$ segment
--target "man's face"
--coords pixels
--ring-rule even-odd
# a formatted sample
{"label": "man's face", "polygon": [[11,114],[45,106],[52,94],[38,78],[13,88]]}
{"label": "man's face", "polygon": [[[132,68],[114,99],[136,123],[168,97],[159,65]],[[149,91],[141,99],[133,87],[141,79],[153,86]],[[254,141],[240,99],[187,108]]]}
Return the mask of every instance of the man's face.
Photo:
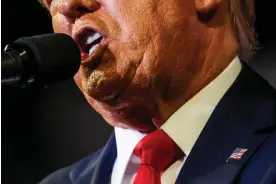
{"label": "man's face", "polygon": [[[197,27],[193,0],[81,0],[45,0],[51,14],[54,32],[65,33],[73,37],[79,45],[82,53],[82,64],[75,78],[77,84],[93,108],[101,114],[108,123],[117,126],[134,128],[140,130],[148,130],[156,127],[152,122],[152,117],[159,114],[157,107],[165,99],[173,101],[175,92],[167,90],[174,84],[177,88],[178,83],[170,84],[171,77],[179,76],[179,82],[185,87],[185,81],[189,81],[194,76],[190,73],[194,71],[195,65],[188,61],[195,55],[196,37],[199,35]],[[185,64],[185,58],[189,58]]]}

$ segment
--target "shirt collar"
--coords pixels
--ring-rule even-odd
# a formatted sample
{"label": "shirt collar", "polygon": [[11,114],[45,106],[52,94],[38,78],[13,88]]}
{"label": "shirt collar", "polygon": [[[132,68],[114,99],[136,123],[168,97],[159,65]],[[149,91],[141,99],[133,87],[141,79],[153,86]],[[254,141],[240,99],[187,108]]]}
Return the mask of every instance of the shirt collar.
{"label": "shirt collar", "polygon": [[190,152],[200,134],[212,113],[214,109],[220,100],[233,83],[237,77],[241,70],[242,65],[238,57],[236,56],[226,69],[204,88],[176,111],[160,128],[167,133],[182,150],[186,155]]}
{"label": "shirt collar", "polygon": [[117,155],[121,157],[125,157],[132,154],[132,152],[136,145],[146,134],[143,134],[138,131],[133,130],[129,129],[125,129],[117,127],[115,127],[115,133],[117,148]]}
{"label": "shirt collar", "polygon": [[125,129],[117,127],[115,127],[115,134],[117,150],[117,157],[115,162],[114,165],[111,177],[111,183],[114,184],[121,183],[128,164],[130,161],[134,163],[136,162],[140,162],[140,159],[138,159],[132,154],[134,149],[137,144],[146,134],[143,134],[138,131],[133,130],[129,129]]}

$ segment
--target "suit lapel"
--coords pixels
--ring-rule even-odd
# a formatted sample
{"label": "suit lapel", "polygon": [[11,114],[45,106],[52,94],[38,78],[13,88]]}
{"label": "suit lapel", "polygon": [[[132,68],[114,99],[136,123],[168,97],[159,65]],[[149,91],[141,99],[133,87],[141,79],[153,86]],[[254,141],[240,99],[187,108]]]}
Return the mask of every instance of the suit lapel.
{"label": "suit lapel", "polygon": [[[252,72],[247,66],[243,66],[243,69],[237,79],[222,99],[215,109],[199,137],[184,165],[183,166],[176,182],[178,184],[188,183],[199,184],[228,184],[233,183],[246,163],[262,143],[268,138],[269,134],[268,132],[259,133],[257,131],[273,124],[272,120],[273,112],[273,102],[268,98],[272,98],[265,93],[269,93],[265,90],[268,89],[265,82]],[[231,159],[227,160],[237,147],[247,149],[247,150],[240,160]]]}
{"label": "suit lapel", "polygon": [[93,163],[91,164],[87,164],[88,166],[82,173],[78,180],[74,183],[79,184],[106,184],[110,183],[110,179],[112,172],[113,167],[117,154],[116,142],[114,132],[106,145],[96,160],[90,161]]}
{"label": "suit lapel", "polygon": [[117,156],[117,152],[115,135],[114,132],[110,140],[106,146],[99,159],[98,158],[98,163],[95,167],[94,172],[92,176],[90,184],[97,184],[101,183],[106,184],[110,183],[110,180],[112,172],[113,166]]}

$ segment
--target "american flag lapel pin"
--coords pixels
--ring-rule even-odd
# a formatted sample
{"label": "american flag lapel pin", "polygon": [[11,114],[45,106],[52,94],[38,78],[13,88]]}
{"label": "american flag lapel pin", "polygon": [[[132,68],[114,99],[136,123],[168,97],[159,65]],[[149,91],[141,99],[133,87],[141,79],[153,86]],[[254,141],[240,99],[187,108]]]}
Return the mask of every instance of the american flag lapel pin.
{"label": "american flag lapel pin", "polygon": [[232,153],[229,158],[228,158],[226,162],[228,162],[230,160],[240,160],[245,153],[246,153],[248,149],[241,148],[237,147]]}

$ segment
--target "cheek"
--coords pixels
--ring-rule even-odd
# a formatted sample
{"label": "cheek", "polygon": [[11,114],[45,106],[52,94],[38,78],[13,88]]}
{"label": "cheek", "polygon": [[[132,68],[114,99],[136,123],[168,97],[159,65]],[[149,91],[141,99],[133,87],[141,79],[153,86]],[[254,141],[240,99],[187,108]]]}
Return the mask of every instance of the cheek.
{"label": "cheek", "polygon": [[52,21],[53,29],[55,33],[64,33],[70,35],[72,30],[72,26],[64,16],[58,13],[54,16],[53,15]]}
{"label": "cheek", "polygon": [[[144,1],[152,1],[150,0],[102,0],[102,5],[105,10],[120,26],[122,30],[123,31],[121,36],[123,36],[131,31],[132,34],[137,32],[137,27],[139,24],[141,28],[141,22],[145,22],[141,20],[144,20],[145,16],[145,10],[148,10],[152,8],[148,7],[150,5],[145,5]],[[148,14],[147,16],[148,20],[150,19]]]}

